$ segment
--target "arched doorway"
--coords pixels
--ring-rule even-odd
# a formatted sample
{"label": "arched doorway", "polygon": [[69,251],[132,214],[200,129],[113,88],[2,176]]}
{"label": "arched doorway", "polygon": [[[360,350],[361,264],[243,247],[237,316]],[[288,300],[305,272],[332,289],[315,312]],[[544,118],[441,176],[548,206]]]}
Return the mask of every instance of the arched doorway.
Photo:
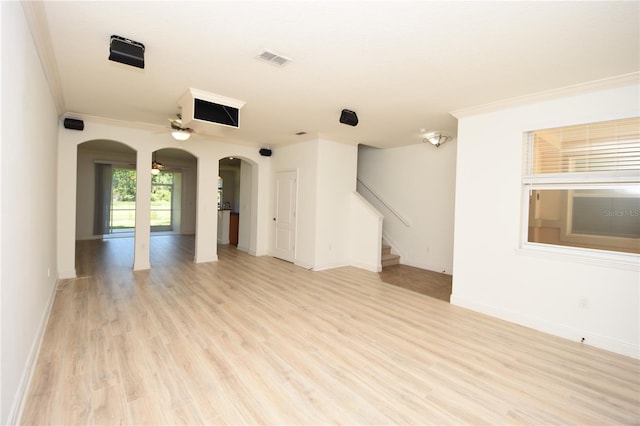
{"label": "arched doorway", "polygon": [[79,275],[83,275],[83,262],[96,261],[83,258],[87,251],[81,249],[86,246],[88,241],[99,240],[115,236],[130,237],[130,241],[119,241],[118,262],[130,268],[133,263],[133,231],[135,215],[136,159],[136,150],[123,143],[111,140],[91,140],[78,145],[77,152],[76,219],[76,268]]}
{"label": "arched doorway", "polygon": [[252,190],[256,168],[253,162],[242,157],[231,156],[219,159],[218,192],[218,236],[217,240],[219,245],[228,245],[248,253],[252,252],[252,245],[255,240],[255,223],[257,219],[253,197]]}
{"label": "arched doorway", "polygon": [[186,258],[193,259],[195,248],[197,191],[197,158],[190,153],[181,149],[171,148],[163,148],[152,153],[151,183],[150,232],[150,258],[151,266],[165,264],[179,258]]}

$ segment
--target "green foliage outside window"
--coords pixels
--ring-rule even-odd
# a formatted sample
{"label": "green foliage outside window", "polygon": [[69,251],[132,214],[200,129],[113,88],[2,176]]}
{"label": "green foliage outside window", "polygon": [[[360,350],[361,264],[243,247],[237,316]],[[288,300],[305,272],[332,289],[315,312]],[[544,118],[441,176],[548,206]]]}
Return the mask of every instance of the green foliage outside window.
{"label": "green foliage outside window", "polygon": [[132,169],[113,169],[113,174],[112,191],[113,201],[135,201],[136,197],[136,171]]}
{"label": "green foliage outside window", "polygon": [[[133,169],[113,169],[111,216],[111,229],[125,229],[135,227],[136,191],[136,171]],[[172,194],[174,179],[174,174],[170,172],[162,172],[152,177],[151,202],[151,226],[171,226],[171,212]]]}

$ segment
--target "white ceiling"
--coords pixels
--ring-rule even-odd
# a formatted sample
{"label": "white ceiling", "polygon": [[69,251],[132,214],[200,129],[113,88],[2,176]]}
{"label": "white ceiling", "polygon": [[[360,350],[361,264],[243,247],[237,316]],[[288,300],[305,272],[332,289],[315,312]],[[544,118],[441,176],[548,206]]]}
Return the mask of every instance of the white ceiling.
{"label": "white ceiling", "polygon": [[[420,143],[420,129],[456,132],[456,121],[449,112],[506,99],[639,71],[640,67],[640,2],[527,2],[385,1],[129,1],[50,1],[40,8],[40,20],[32,20],[41,34],[39,49],[55,61],[47,70],[53,83],[59,75],[58,106],[65,112],[167,126],[167,119],[178,113],[178,99],[191,87],[247,102],[240,114],[240,129],[225,129],[224,137],[271,147],[305,138],[294,134],[301,131],[335,140],[384,147]],[[146,45],[144,70],[108,61],[110,35],[116,34]],[[280,68],[255,59],[264,47],[294,60]],[[342,108],[356,110],[360,123],[354,128],[337,122]]]}

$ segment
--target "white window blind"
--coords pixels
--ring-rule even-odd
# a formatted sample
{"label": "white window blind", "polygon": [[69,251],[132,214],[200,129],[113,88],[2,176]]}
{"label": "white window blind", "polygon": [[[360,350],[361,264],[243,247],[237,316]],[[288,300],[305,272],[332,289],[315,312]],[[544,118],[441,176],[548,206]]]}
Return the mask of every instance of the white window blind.
{"label": "white window blind", "polygon": [[523,183],[566,182],[640,182],[640,117],[633,118],[534,131],[527,134],[525,149]]}

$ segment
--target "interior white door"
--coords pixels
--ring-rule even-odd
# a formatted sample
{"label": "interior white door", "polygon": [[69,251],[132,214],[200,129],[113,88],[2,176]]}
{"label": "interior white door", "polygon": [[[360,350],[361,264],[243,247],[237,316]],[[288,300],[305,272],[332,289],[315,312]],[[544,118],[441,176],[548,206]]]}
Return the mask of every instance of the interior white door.
{"label": "interior white door", "polygon": [[276,178],[276,207],[274,220],[275,222],[275,238],[273,255],[281,259],[292,262],[295,260],[296,213],[297,175],[296,171],[278,172]]}

